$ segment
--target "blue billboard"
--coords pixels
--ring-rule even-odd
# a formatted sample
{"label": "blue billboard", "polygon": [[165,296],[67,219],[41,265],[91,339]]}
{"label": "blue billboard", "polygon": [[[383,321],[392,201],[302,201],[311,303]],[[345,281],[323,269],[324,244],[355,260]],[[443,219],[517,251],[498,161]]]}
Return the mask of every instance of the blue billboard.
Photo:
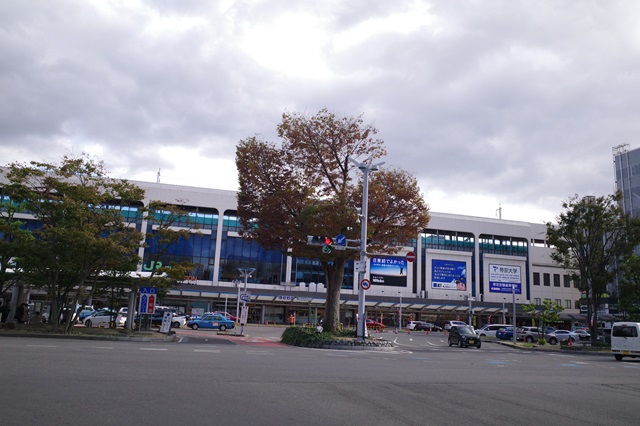
{"label": "blue billboard", "polygon": [[459,291],[467,291],[466,278],[466,262],[462,261],[443,260],[439,259],[432,259],[432,288],[435,289],[454,290]]}

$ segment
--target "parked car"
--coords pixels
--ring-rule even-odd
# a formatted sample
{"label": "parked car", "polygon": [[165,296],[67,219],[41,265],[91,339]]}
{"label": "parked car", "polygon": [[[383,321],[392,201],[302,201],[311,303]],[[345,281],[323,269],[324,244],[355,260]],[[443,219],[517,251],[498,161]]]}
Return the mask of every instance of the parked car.
{"label": "parked car", "polygon": [[227,312],[221,311],[216,311],[212,313],[215,314],[219,314],[224,316],[232,321],[236,322],[238,319],[237,317]]}
{"label": "parked car", "polygon": [[109,327],[111,321],[115,316],[115,325],[118,327],[123,327],[126,321],[126,316],[107,309],[99,310],[84,319],[83,324],[87,327]]}
{"label": "parked car", "polygon": [[572,343],[578,341],[579,339],[578,335],[573,332],[566,330],[556,330],[553,332],[545,334],[545,338],[552,346],[562,341],[568,341]]}
{"label": "parked car", "polygon": [[375,321],[371,319],[367,319],[366,322],[366,327],[369,328],[373,328],[377,330],[380,330],[385,328],[385,325],[380,322]]}
{"label": "parked car", "polygon": [[539,338],[544,338],[549,340],[549,334],[555,332],[556,328],[549,326],[544,326],[544,333],[541,327],[525,326],[517,330],[516,336],[517,340],[524,341],[528,343],[537,342]]}
{"label": "parked car", "polygon": [[426,322],[420,322],[422,323],[416,325],[415,330],[418,331],[426,331],[424,330],[433,331],[442,331],[442,328],[432,323]]}
{"label": "parked car", "polygon": [[590,340],[591,336],[589,331],[585,329],[578,329],[573,332],[578,336],[579,340]]}
{"label": "parked car", "polygon": [[499,329],[509,327],[509,325],[505,324],[488,324],[476,330],[476,333],[481,337],[496,337],[496,334]]}
{"label": "parked car", "polygon": [[481,341],[479,336],[475,332],[472,328],[466,325],[453,325],[450,329],[448,339],[448,345],[451,346],[457,344],[461,348],[471,346],[476,346],[478,349],[481,348]]}
{"label": "parked car", "polygon": [[615,322],[609,335],[611,339],[611,352],[617,361],[621,361],[625,356],[635,358],[640,356],[640,323],[636,322]]}
{"label": "parked car", "polygon": [[466,325],[466,323],[459,321],[451,320],[453,321],[447,321],[445,324],[444,329],[446,330],[450,330],[451,327],[455,325],[461,326],[462,325]]}
{"label": "parked car", "polygon": [[233,329],[235,325],[235,322],[220,314],[211,314],[207,315],[204,315],[200,318],[189,321],[187,324],[188,327],[194,330],[203,329],[216,329],[220,331],[225,331],[228,329]]}
{"label": "parked car", "polygon": [[415,330],[418,325],[421,325],[426,323],[423,321],[410,321],[407,325],[407,329],[410,330]]}
{"label": "parked car", "polygon": [[499,329],[496,333],[496,337],[499,339],[504,340],[512,340],[513,338],[513,326],[509,326],[504,328]]}

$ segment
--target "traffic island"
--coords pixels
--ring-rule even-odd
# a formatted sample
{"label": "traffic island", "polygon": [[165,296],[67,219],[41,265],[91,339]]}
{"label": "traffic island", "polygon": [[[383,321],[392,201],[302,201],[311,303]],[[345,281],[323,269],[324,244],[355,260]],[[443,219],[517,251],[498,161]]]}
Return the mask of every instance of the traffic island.
{"label": "traffic island", "polygon": [[282,334],[281,342],[289,345],[303,347],[321,349],[356,350],[367,350],[390,351],[395,349],[393,342],[384,339],[376,338],[370,338],[363,340],[355,338],[355,331],[318,332],[315,328],[309,327],[289,327]]}

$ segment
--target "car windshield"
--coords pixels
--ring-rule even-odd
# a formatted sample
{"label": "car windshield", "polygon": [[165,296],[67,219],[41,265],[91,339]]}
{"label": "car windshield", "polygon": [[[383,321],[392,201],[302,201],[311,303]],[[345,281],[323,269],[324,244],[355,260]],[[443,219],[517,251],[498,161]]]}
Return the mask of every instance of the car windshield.
{"label": "car windshield", "polygon": [[457,326],[460,333],[463,334],[475,334],[475,332],[468,326]]}

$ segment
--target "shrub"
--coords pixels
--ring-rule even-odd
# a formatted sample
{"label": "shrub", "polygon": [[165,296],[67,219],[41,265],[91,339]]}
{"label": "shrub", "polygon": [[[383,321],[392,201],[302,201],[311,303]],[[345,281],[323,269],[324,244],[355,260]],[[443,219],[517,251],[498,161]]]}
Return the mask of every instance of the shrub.
{"label": "shrub", "polygon": [[353,330],[343,331],[317,333],[315,328],[311,327],[287,327],[283,333],[281,338],[281,342],[289,345],[307,347],[319,347],[328,342],[334,340],[355,338],[356,334]]}
{"label": "shrub", "polygon": [[539,344],[537,345],[546,345],[546,343],[547,343],[545,338],[539,338],[537,343]]}

